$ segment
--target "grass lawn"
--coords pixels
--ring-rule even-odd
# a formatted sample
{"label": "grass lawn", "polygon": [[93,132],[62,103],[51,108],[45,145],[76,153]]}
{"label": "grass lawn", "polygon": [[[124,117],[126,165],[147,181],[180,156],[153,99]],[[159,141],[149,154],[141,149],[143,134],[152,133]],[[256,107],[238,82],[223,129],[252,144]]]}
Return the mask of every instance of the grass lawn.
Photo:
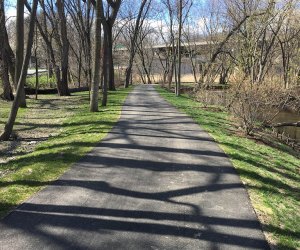
{"label": "grass lawn", "polygon": [[[120,116],[122,105],[127,95],[132,88],[115,91],[117,92],[109,92],[108,107],[101,107],[99,113],[89,113],[89,109],[88,92],[82,92],[74,94],[70,97],[59,97],[52,95],[46,95],[40,96],[40,100],[28,99],[28,109],[22,109],[16,123],[16,132],[28,136],[31,132],[30,140],[37,140],[38,138],[31,139],[36,135],[41,135],[42,130],[51,131],[46,140],[37,144],[31,153],[20,152],[12,159],[0,164],[0,218],[6,214],[13,208],[25,200],[65,172],[73,163],[78,161],[81,157],[90,151],[111,129]],[[7,118],[10,104],[0,101],[0,131],[2,131],[4,122]]]}
{"label": "grass lawn", "polygon": [[[56,80],[54,76],[48,79],[47,76],[48,75],[39,75],[39,88],[50,88],[50,84],[54,85],[56,84]],[[35,88],[36,86],[36,77],[34,76],[28,76],[26,79],[26,85],[31,88]]]}
{"label": "grass lawn", "polygon": [[271,246],[277,249],[300,249],[300,177],[299,173],[300,159],[283,150],[279,150],[247,138],[240,136],[233,132],[232,121],[229,114],[224,111],[217,111],[211,108],[205,108],[199,103],[185,96],[178,97],[164,89],[157,87],[158,91],[165,99],[178,108],[189,115],[208,132],[212,135],[229,157],[240,175],[242,180],[246,187],[253,205],[262,225],[264,231]]}

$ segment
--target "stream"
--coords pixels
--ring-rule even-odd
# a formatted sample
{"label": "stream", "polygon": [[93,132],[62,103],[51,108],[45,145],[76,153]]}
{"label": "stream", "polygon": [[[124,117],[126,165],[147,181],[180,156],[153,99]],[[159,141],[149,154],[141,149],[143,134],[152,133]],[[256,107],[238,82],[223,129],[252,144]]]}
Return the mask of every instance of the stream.
{"label": "stream", "polygon": [[[276,117],[274,118],[273,123],[288,122],[296,122],[300,121],[300,115],[294,112],[286,111],[280,111]],[[299,143],[300,141],[300,127],[280,127],[282,128],[278,128],[278,130],[281,134],[283,131],[285,135],[289,135],[289,137],[298,141]]]}
{"label": "stream", "polygon": [[[201,97],[203,98],[198,100],[201,102],[201,101],[212,105],[217,105],[226,106],[229,104],[227,94],[222,90],[211,90],[204,93],[206,94]],[[296,112],[281,110],[276,116],[271,123],[292,122],[296,122],[300,121],[300,114]],[[284,135],[290,137],[290,138],[295,140],[300,143],[300,127],[282,127],[277,129],[278,133],[283,133],[284,131]],[[272,110],[271,114],[270,115],[273,113],[275,116],[276,110]]]}

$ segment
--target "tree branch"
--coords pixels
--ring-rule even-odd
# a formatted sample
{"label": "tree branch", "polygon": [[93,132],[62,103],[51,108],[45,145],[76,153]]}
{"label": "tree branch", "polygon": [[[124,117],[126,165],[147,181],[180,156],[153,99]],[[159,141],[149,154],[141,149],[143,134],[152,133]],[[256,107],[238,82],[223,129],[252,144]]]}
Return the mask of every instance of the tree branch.
{"label": "tree branch", "polygon": [[265,127],[270,128],[288,127],[300,127],[300,121],[296,122],[285,122],[273,124],[269,124],[265,125]]}

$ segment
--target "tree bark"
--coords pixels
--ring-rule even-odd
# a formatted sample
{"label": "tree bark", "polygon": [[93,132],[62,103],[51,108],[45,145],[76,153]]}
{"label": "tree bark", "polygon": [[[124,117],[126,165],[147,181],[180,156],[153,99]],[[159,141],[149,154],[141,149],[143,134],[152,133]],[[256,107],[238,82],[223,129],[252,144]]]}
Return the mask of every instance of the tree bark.
{"label": "tree bark", "polygon": [[7,33],[5,23],[5,17],[4,0],[0,0],[0,44],[2,44],[1,51],[0,49],[0,53],[1,67],[0,65],[1,70],[0,75],[1,73],[1,77],[3,88],[3,92],[2,97],[3,99],[8,101],[12,101],[14,97],[12,91],[12,90],[9,79],[9,55],[7,52],[7,44],[9,47],[7,36],[6,38]]}
{"label": "tree bark", "polygon": [[57,8],[60,21],[60,34],[62,47],[61,50],[61,79],[59,91],[59,95],[62,96],[66,96],[70,95],[70,93],[68,87],[68,81],[69,53],[69,42],[67,37],[67,33],[66,18],[64,8],[64,0],[57,0]]}
{"label": "tree bark", "polygon": [[[17,88],[19,79],[21,78],[21,73],[24,57],[24,6],[25,0],[18,0],[17,4],[17,8],[16,29],[16,61],[15,66],[16,64],[15,71],[15,78],[14,83],[15,91]],[[26,107],[26,103],[25,88],[24,90],[25,85],[26,77],[21,85],[19,102],[19,106],[24,108]]]}
{"label": "tree bark", "polygon": [[180,96],[181,80],[181,45],[182,27],[182,18],[183,4],[182,0],[179,0],[179,20],[178,37],[178,50],[177,48],[178,56],[178,66],[176,90],[176,96]]}
{"label": "tree bark", "polygon": [[300,127],[300,121],[296,122],[285,122],[273,124],[267,125],[265,125],[265,127],[272,128],[272,127],[276,128],[281,127]]}
{"label": "tree bark", "polygon": [[[109,83],[109,90],[115,90],[114,75],[114,69],[112,53],[112,28],[116,19],[122,0],[108,1],[107,0],[108,6],[106,7],[110,8],[109,15],[105,17],[103,6],[103,2],[104,1],[100,0],[99,3],[101,9],[100,10],[101,19],[103,30],[104,36],[104,40],[103,44],[104,48],[103,63],[103,78],[104,80],[102,86],[103,97],[102,100],[102,106],[106,106],[107,102],[107,84]],[[91,3],[96,6],[95,0],[91,0]]]}
{"label": "tree bark", "polygon": [[209,60],[208,65],[203,71],[200,82],[202,85],[205,78],[211,69],[219,54],[223,52],[223,49],[225,45],[233,35],[237,32],[250,16],[248,15],[246,15],[236,26],[232,28],[225,38],[221,41]]}
{"label": "tree bark", "polygon": [[[32,5],[32,10],[30,20],[26,53],[20,73],[20,77],[18,81],[16,95],[15,99],[12,106],[8,121],[7,122],[5,126],[4,131],[1,135],[0,137],[0,141],[5,140],[9,140],[10,136],[12,132],[16,117],[18,112],[20,100],[22,97],[22,90],[24,90],[24,83],[26,79],[29,62],[31,55],[31,51],[33,43],[34,31],[36,15],[36,11],[38,3],[38,0],[33,0]],[[18,1],[18,5],[24,5],[23,1]],[[19,14],[24,15],[24,13],[19,13],[18,11],[17,15]]]}
{"label": "tree bark", "polygon": [[101,58],[100,60],[101,46],[101,10],[100,6],[101,2],[100,0],[97,0],[96,5],[96,17],[95,38],[95,47],[94,54],[95,56],[94,73],[93,81],[91,87],[91,92],[90,111],[93,112],[97,112],[98,110],[98,101],[99,93],[100,73],[100,66]]}
{"label": "tree bark", "polygon": [[[107,16],[105,16],[103,8],[103,1],[101,0],[101,17],[104,35],[105,39],[104,40],[104,55],[106,52],[106,56],[103,57],[104,62],[103,67],[106,68],[104,72],[104,76],[106,74],[108,75],[104,77],[108,82],[109,91],[110,90],[115,90],[114,75],[114,67],[112,49],[113,48],[112,29],[122,2],[122,0],[108,1],[107,2],[107,7],[110,8]],[[95,0],[91,0],[91,3],[95,6],[97,5],[96,4]],[[105,91],[105,84],[108,84],[104,82],[103,87],[104,85],[104,90],[102,91]],[[102,104],[103,102],[105,103],[106,102],[102,100]]]}
{"label": "tree bark", "polygon": [[115,86],[114,75],[114,70],[113,53],[113,47],[112,30],[112,26],[109,22],[108,28],[107,39],[106,49],[107,49],[108,71],[108,82],[109,90],[114,91],[116,90]]}
{"label": "tree bark", "polygon": [[138,34],[139,31],[141,27],[140,23],[141,23],[142,14],[145,6],[147,2],[147,0],[143,0],[140,6],[138,14],[135,25],[134,32],[133,36],[130,43],[130,51],[129,64],[127,68],[126,69],[126,76],[125,80],[124,87],[127,88],[129,87],[130,79],[131,78],[133,62],[136,51],[136,45]]}
{"label": "tree bark", "polygon": [[35,55],[35,74],[36,78],[35,93],[35,97],[36,101],[38,99],[38,95],[39,81],[38,64],[37,53],[38,55],[38,40],[37,31],[36,29],[35,37],[36,41],[35,39],[35,47],[34,51]]}
{"label": "tree bark", "polygon": [[15,56],[13,51],[9,43],[9,41],[7,31],[5,26],[5,30],[4,37],[5,38],[3,46],[6,48],[7,57],[7,61],[9,69],[9,71],[12,81],[13,84],[15,80]]}
{"label": "tree bark", "polygon": [[[3,88],[3,93],[1,96],[4,100],[11,101],[14,99],[13,92],[12,94],[12,89],[10,84],[9,77],[8,65],[7,64],[6,59],[2,59],[1,62],[1,73],[0,71],[1,77]],[[2,51],[2,57],[5,57],[5,53],[6,52]]]}
{"label": "tree bark", "polygon": [[109,68],[109,63],[107,45],[107,34],[108,33],[104,32],[103,45],[103,64],[102,62],[103,67],[102,72],[103,70],[103,75],[102,92],[102,106],[106,106],[107,104],[107,98],[108,94],[107,92],[108,86]]}

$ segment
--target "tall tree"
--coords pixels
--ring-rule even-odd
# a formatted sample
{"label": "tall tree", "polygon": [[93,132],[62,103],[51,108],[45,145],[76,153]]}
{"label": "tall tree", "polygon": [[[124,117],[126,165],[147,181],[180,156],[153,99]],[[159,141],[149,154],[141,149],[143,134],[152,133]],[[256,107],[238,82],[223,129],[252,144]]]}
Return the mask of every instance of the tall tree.
{"label": "tall tree", "polygon": [[[36,13],[38,2],[38,0],[33,0],[32,3],[32,9],[30,18],[30,22],[27,43],[26,52],[20,73],[20,78],[19,76],[17,87],[16,94],[10,113],[8,120],[5,126],[4,131],[1,135],[0,137],[0,141],[3,140],[9,140],[10,136],[12,132],[13,128],[17,115],[19,107],[20,100],[22,96],[22,90],[24,90],[24,83],[26,79],[29,62],[31,55],[31,51],[33,43],[34,37],[35,21],[36,17]],[[20,0],[17,2],[18,8],[22,8],[22,4],[24,7],[24,2]],[[22,13],[18,11],[16,15],[24,15],[24,12]],[[19,28],[23,28],[24,22],[22,26],[20,21],[20,25],[16,26]],[[20,30],[16,30],[17,34]]]}
{"label": "tall tree", "polygon": [[[47,53],[50,58],[50,64],[49,71],[55,70],[55,74],[58,93],[61,96],[69,95],[68,82],[68,68],[69,44],[66,31],[66,19],[64,10],[64,6],[62,0],[58,0],[56,4],[59,10],[60,14],[55,11],[54,4],[54,0],[39,0],[40,5],[42,10],[41,19],[37,18],[36,23],[39,31],[46,45],[47,49]],[[53,43],[54,37],[59,48],[60,66],[55,51],[55,44]],[[32,14],[32,10],[29,4],[25,1],[27,10]],[[64,69],[65,70],[61,70],[62,64]],[[60,17],[64,17],[61,19]]]}
{"label": "tall tree", "polygon": [[94,10],[90,0],[85,0],[83,1],[79,0],[74,1],[69,1],[66,6],[67,14],[70,18],[68,24],[70,30],[69,34],[69,39],[70,47],[76,59],[76,65],[72,65],[76,70],[75,75],[77,75],[78,84],[79,88],[83,79],[82,72],[84,75],[84,79],[87,83],[88,86],[90,86],[92,79],[92,45],[91,41],[92,27],[94,19]]}
{"label": "tall tree", "polygon": [[[14,86],[16,90],[18,85],[18,80],[20,79],[24,56],[24,5],[26,0],[18,0],[17,3],[17,8],[16,29],[16,58],[15,77]],[[26,78],[24,81],[21,85],[19,103],[20,107],[26,107],[26,103],[25,88],[24,90]]]}
{"label": "tall tree", "polygon": [[94,52],[95,58],[94,69],[94,73],[93,80],[91,86],[91,91],[90,110],[92,112],[97,112],[98,110],[98,98],[99,94],[100,76],[100,64],[101,58],[100,60],[101,44],[101,4],[102,4],[100,0],[97,0],[95,8],[96,8],[96,17],[95,38],[95,47]]}
{"label": "tall tree", "polygon": [[10,47],[9,46],[7,32],[5,24],[5,17],[4,0],[0,0],[0,44],[2,44],[2,46],[0,52],[0,59],[1,65],[0,67],[1,71],[0,71],[3,89],[3,93],[2,98],[8,101],[14,100],[13,99],[13,97],[12,88],[10,84],[9,75],[9,64],[10,56],[9,51]]}
{"label": "tall tree", "polygon": [[[116,19],[122,0],[107,0],[107,10],[105,14],[102,0],[100,0],[99,5],[99,12],[103,29],[103,80],[102,89],[103,95],[102,102],[102,106],[106,106],[107,102],[107,83],[109,90],[115,90],[114,75],[113,51],[113,46],[112,29]],[[96,6],[95,0],[91,0],[93,5]]]}
{"label": "tall tree", "polygon": [[173,74],[175,69],[176,57],[175,37],[175,19],[174,15],[175,11],[174,2],[173,4],[172,0],[163,0],[162,4],[163,3],[167,9],[168,13],[169,25],[169,32],[170,36],[169,38],[168,45],[169,43],[171,48],[170,51],[171,51],[169,59],[169,67],[170,67],[168,71],[168,86],[170,90],[173,78]]}
{"label": "tall tree", "polygon": [[142,26],[138,33],[137,44],[136,42],[137,48],[137,57],[135,57],[135,60],[137,65],[137,69],[139,72],[141,79],[144,84],[151,84],[152,82],[151,77],[152,79],[153,68],[154,70],[153,64],[155,55],[155,51],[153,47],[156,43],[156,39],[151,37],[149,34],[153,35],[153,31],[150,24]]}
{"label": "tall tree", "polygon": [[181,44],[182,34],[183,16],[182,11],[183,13],[183,0],[179,0],[178,7],[178,39],[177,43],[178,61],[178,69],[177,74],[178,72],[176,86],[175,93],[176,91],[176,96],[179,96],[180,94],[181,76],[181,53],[182,55]]}
{"label": "tall tree", "polygon": [[59,91],[61,96],[65,96],[70,95],[68,87],[68,78],[69,58],[69,43],[67,35],[67,26],[64,5],[65,7],[65,1],[63,0],[57,0],[56,4],[58,13],[60,30],[61,58],[61,82]]}
{"label": "tall tree", "polygon": [[[138,13],[135,24],[132,37],[130,43],[130,47],[129,54],[130,52],[129,59],[129,63],[127,68],[126,69],[126,76],[124,86],[126,88],[128,87],[130,82],[134,57],[136,53],[136,49],[137,45],[136,45],[138,34],[140,31],[143,24],[144,19],[146,16],[147,12],[148,12],[151,1],[146,0],[142,0]],[[144,9],[146,5],[147,1],[148,1],[148,5],[146,9],[146,14],[145,12],[143,16]]]}
{"label": "tall tree", "polygon": [[293,65],[294,59],[299,55],[300,33],[300,27],[298,19],[296,15],[297,9],[295,5],[297,1],[291,1],[287,4],[289,4],[286,17],[285,16],[284,24],[280,32],[277,36],[277,40],[278,40],[281,53],[282,63],[283,79],[285,88],[289,88],[290,85],[294,82],[296,82],[294,69]]}
{"label": "tall tree", "polygon": [[[111,90],[115,90],[114,73],[113,50],[113,34],[112,30],[119,10],[122,2],[122,0],[107,0],[106,8],[108,8],[104,12],[103,1],[101,0],[101,17],[103,29],[104,37],[104,53],[103,60],[105,60],[105,63],[103,63],[103,67],[107,67],[108,68],[104,70],[104,79],[107,78],[108,84],[108,89]],[[106,106],[105,98],[103,98],[103,100],[102,105]],[[96,4],[95,0],[92,0],[93,5],[96,6]],[[103,86],[104,88],[104,95],[106,95],[105,92],[105,86]],[[105,81],[103,85],[107,84]]]}

